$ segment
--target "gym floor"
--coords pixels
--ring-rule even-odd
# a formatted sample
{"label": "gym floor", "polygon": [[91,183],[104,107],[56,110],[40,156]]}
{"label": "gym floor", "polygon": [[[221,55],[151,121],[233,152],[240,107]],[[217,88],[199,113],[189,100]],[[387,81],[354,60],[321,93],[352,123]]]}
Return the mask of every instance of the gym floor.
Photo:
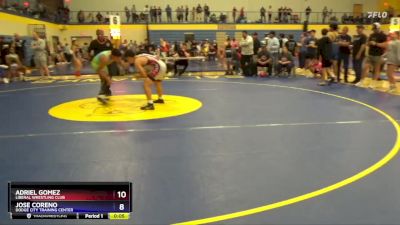
{"label": "gym floor", "polygon": [[[11,221],[7,212],[7,181],[133,181],[133,212],[129,221],[29,221],[29,224],[168,224],[184,222],[213,222],[221,224],[400,224],[400,166],[397,154],[400,144],[399,128],[400,110],[399,97],[381,92],[338,84],[326,87],[318,87],[315,80],[298,77],[286,79],[270,78],[222,78],[191,78],[169,79],[164,82],[166,105],[156,105],[156,112],[138,112],[137,107],[145,103],[141,81],[128,79],[114,82],[111,106],[103,106],[94,100],[99,87],[98,82],[18,82],[0,86],[1,123],[0,130],[1,161],[0,186],[0,224],[21,224],[21,221]],[[81,99],[101,111],[102,115],[88,116],[80,121],[71,118],[49,114],[55,107]],[[179,96],[186,97],[191,101],[179,105],[185,112],[169,115],[169,110]],[[134,118],[123,116],[116,120],[99,122],[100,118],[116,118],[124,112],[120,106],[143,114]],[[70,108],[76,115],[81,112]],[[157,114],[157,109],[165,114]]]}

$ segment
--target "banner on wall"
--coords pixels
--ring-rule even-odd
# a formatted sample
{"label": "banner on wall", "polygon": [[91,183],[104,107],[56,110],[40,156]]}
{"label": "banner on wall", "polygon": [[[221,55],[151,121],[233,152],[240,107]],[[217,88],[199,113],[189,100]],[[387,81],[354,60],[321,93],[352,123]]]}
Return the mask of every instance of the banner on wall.
{"label": "banner on wall", "polygon": [[110,33],[113,39],[115,40],[119,40],[121,37],[121,23],[120,16],[116,15],[110,15]]}
{"label": "banner on wall", "polygon": [[394,17],[392,18],[391,19],[390,28],[390,32],[399,31],[400,29],[400,17]]}

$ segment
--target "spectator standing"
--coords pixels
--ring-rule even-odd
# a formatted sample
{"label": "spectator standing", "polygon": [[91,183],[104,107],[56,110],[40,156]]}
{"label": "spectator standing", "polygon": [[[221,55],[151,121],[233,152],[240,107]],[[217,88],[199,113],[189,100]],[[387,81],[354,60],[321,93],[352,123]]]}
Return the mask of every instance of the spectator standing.
{"label": "spectator standing", "polygon": [[79,23],[84,23],[85,21],[85,15],[83,11],[81,10],[80,10],[77,15],[77,19]]}
{"label": "spectator standing", "polygon": [[150,7],[149,13],[150,17],[150,22],[153,23],[155,22],[156,18],[156,14],[155,9],[156,11],[155,7],[151,6]]}
{"label": "spectator standing", "polygon": [[285,6],[282,11],[283,15],[283,21],[284,23],[288,23],[289,21],[289,12],[287,7]]}
{"label": "spectator standing", "polygon": [[193,7],[191,13],[191,22],[195,22],[196,18],[196,7]]}
{"label": "spectator standing", "polygon": [[[67,5],[66,8],[65,6],[63,12],[64,16],[63,14],[64,22],[65,24],[69,23],[70,17],[70,10]],[[44,6],[43,18],[48,18],[47,12],[47,8],[45,7]]]}
{"label": "spectator standing", "polygon": [[364,33],[364,26],[362,25],[357,25],[357,34],[353,37],[353,41],[352,43],[353,47],[352,51],[353,61],[353,68],[355,72],[356,79],[351,83],[355,84],[357,83],[361,80],[362,72],[362,64],[364,60],[365,56],[365,52],[367,40],[367,36]]}
{"label": "spectator standing", "polygon": [[344,13],[342,16],[341,20],[342,24],[347,24],[349,19],[347,15],[347,13]]}
{"label": "spectator standing", "polygon": [[328,37],[331,39],[332,43],[332,69],[335,75],[338,76],[339,76],[338,66],[337,65],[339,57],[339,51],[338,38],[339,34],[338,29],[339,31],[338,23],[334,23],[336,22],[329,24],[329,28]]}
{"label": "spectator standing", "polygon": [[266,9],[262,6],[260,9],[260,22],[262,23],[266,23]]}
{"label": "spectator standing", "polygon": [[289,23],[293,23],[293,19],[294,21],[293,16],[293,11],[290,7],[288,8],[287,9],[288,21]]}
{"label": "spectator standing", "polygon": [[200,22],[202,21],[202,17],[201,17],[203,10],[203,9],[199,3],[196,9],[196,22]]}
{"label": "spectator standing", "polygon": [[72,55],[73,57],[71,50],[71,46],[70,48],[68,43],[67,42],[64,46],[63,52],[64,54],[64,58],[68,61],[66,62],[71,62],[72,60]]}
{"label": "spectator standing", "polygon": [[[315,36],[316,31],[315,30],[311,30],[309,33],[309,37],[305,40],[305,44],[307,48],[306,53],[306,59],[305,66],[307,70],[309,70],[310,73],[305,75],[308,75],[308,77],[311,77],[313,73],[312,70],[312,65],[313,65],[315,60],[317,60],[318,56],[318,52],[317,39]],[[331,60],[331,56],[329,59]],[[331,42],[330,45],[331,47]]]}
{"label": "spectator standing", "polygon": [[254,65],[252,65],[252,74],[256,74],[257,72],[257,66],[255,62],[257,62],[258,54],[258,53],[261,49],[261,43],[259,39],[258,38],[258,33],[256,32],[254,32],[252,36],[253,40],[253,57],[252,62],[254,62]]}
{"label": "spectator standing", "polygon": [[181,11],[179,6],[178,6],[175,11],[176,11],[176,17],[178,22],[181,22]]}
{"label": "spectator standing", "polygon": [[244,7],[243,7],[240,9],[238,21],[241,23],[242,23],[246,20],[245,19]]}
{"label": "spectator standing", "polygon": [[348,33],[348,27],[344,26],[341,33],[338,37],[339,52],[338,65],[338,82],[340,82],[341,78],[341,72],[340,74],[341,68],[342,63],[343,61],[344,75],[344,82],[348,84],[348,71],[350,55],[351,51],[350,47],[351,43],[351,37]]}
{"label": "spectator standing", "polygon": [[210,10],[208,5],[206,4],[205,3],[203,10],[204,8],[204,23],[208,23],[210,15]]}
{"label": "spectator standing", "polygon": [[162,10],[160,6],[156,9],[157,19],[158,17],[158,22],[161,23],[162,21]]}
{"label": "spectator standing", "polygon": [[108,24],[110,21],[110,16],[109,12],[106,12],[105,19],[104,18],[104,23]]}
{"label": "spectator standing", "polygon": [[286,42],[284,46],[286,47],[288,51],[293,55],[291,56],[295,56],[296,54],[297,43],[294,39],[294,38],[293,34],[289,34],[289,36],[287,37],[289,37],[287,42]]}
{"label": "spectator standing", "polygon": [[45,77],[49,78],[50,77],[50,73],[48,67],[47,55],[46,48],[46,44],[45,40],[41,39],[37,33],[33,31],[33,40],[31,43],[31,48],[33,51],[33,57],[36,68],[40,71],[42,78]]}
{"label": "spectator standing", "polygon": [[131,14],[131,13],[128,7],[126,6],[125,5],[124,12],[125,10],[126,22],[129,23],[130,22]]}
{"label": "spectator standing", "polygon": [[71,46],[72,60],[75,71],[75,74],[78,78],[81,74],[82,64],[82,51],[80,47],[76,42],[76,40],[73,40],[71,44]]}
{"label": "spectator standing", "polygon": [[172,9],[169,4],[168,4],[165,10],[167,15],[167,21],[168,23],[172,23]]}
{"label": "spectator standing", "polygon": [[13,45],[15,49],[15,53],[18,55],[21,62],[24,62],[25,58],[25,40],[22,40],[19,34],[15,33],[14,36]]}
{"label": "spectator standing", "polygon": [[321,57],[322,65],[322,81],[318,84],[321,86],[325,86],[328,84],[326,80],[329,74],[330,78],[329,83],[331,83],[335,81],[335,76],[332,70],[332,41],[330,37],[328,37],[328,30],[324,28],[322,31],[322,36],[323,36],[318,42],[318,53]]}
{"label": "spectator standing", "polygon": [[224,54],[225,58],[226,70],[225,75],[233,75],[232,64],[232,49],[231,40],[229,36],[227,36],[227,38],[224,43]]}
{"label": "spectator standing", "polygon": [[373,33],[369,36],[367,44],[369,48],[368,51],[368,56],[364,64],[363,73],[362,78],[360,82],[355,85],[358,86],[362,86],[364,78],[368,76],[369,71],[373,69],[373,78],[369,87],[370,88],[375,88],[374,81],[377,81],[380,77],[381,68],[383,61],[382,56],[387,46],[387,37],[380,28],[381,25],[378,23],[373,23],[372,27]]}
{"label": "spectator standing", "polygon": [[268,23],[271,23],[272,15],[272,7],[273,6],[269,5],[268,12]]}
{"label": "spectator standing", "polygon": [[312,11],[310,7],[311,6],[308,6],[305,11],[306,17],[306,21],[309,21],[310,15]]}
{"label": "spectator standing", "polygon": [[[267,49],[270,54],[271,54],[273,70],[274,74],[276,71],[276,65],[279,54],[280,44],[279,39],[275,36],[275,32],[273,31],[272,30],[269,34],[269,39],[267,45]],[[273,75],[272,73],[271,75]]]}
{"label": "spectator standing", "polygon": [[239,48],[239,43],[234,39],[236,38],[232,38],[231,44],[232,48],[232,65],[235,75],[239,75],[240,74],[241,62],[241,54]]}
{"label": "spectator standing", "polygon": [[233,23],[236,23],[236,19],[237,11],[236,7],[233,7],[232,12]]}
{"label": "spectator standing", "polygon": [[253,39],[252,37],[248,35],[247,31],[243,31],[242,34],[242,38],[239,44],[241,48],[241,65],[244,77],[245,76],[252,76],[251,72],[252,58],[253,53],[254,55],[253,44]]}
{"label": "spectator standing", "polygon": [[306,42],[308,38],[308,32],[303,32],[301,36],[300,40],[298,44],[299,47],[300,45],[299,58],[299,66],[301,69],[305,69],[305,62],[306,58],[307,50]]}
{"label": "spectator standing", "polygon": [[94,18],[94,16],[92,12],[89,12],[89,13],[87,17],[87,21],[90,23],[95,23]]}
{"label": "spectator standing", "polygon": [[148,5],[145,5],[145,7],[143,11],[143,17],[145,18],[143,18],[146,23],[149,21],[149,14],[150,10]]}
{"label": "spectator standing", "polygon": [[134,5],[133,4],[131,8],[132,22],[135,23],[136,23],[138,19],[138,15],[136,11],[136,6]]}
{"label": "spectator standing", "polygon": [[7,55],[9,50],[8,50],[10,46],[10,44],[4,41],[4,37],[2,36],[0,36],[0,64],[6,64],[6,55]]}
{"label": "spectator standing", "polygon": [[280,49],[281,50],[285,47],[286,43],[288,40],[285,36],[286,35],[282,33],[278,35],[280,36],[279,37]]}
{"label": "spectator standing", "polygon": [[99,11],[96,15],[96,18],[98,23],[102,23],[103,21],[103,17],[101,13]]}
{"label": "spectator standing", "polygon": [[388,92],[392,93],[397,91],[396,85],[396,81],[394,76],[394,72],[399,68],[400,64],[400,32],[396,31],[391,33],[391,41],[388,46],[387,57],[387,76],[389,80],[390,86]]}
{"label": "spectator standing", "polygon": [[325,6],[322,11],[322,23],[325,24],[326,20],[327,16],[328,18],[328,12],[329,14],[327,7]]}
{"label": "spectator standing", "polygon": [[188,22],[189,10],[189,8],[186,4],[185,11],[185,22]]}

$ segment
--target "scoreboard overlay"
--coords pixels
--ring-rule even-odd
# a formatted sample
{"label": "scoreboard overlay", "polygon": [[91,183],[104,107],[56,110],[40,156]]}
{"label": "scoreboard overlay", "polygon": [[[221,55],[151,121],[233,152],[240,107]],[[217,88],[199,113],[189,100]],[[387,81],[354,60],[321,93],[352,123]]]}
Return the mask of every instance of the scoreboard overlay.
{"label": "scoreboard overlay", "polygon": [[8,187],[8,209],[11,219],[100,219],[123,220],[129,219],[132,208],[132,182],[9,182]]}

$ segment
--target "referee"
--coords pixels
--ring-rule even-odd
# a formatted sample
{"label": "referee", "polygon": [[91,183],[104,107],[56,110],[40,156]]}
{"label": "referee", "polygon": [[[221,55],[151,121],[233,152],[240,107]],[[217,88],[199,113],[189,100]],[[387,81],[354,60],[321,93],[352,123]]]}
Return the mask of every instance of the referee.
{"label": "referee", "polygon": [[[106,39],[104,35],[104,31],[99,29],[97,30],[96,31],[97,39],[96,39],[92,41],[91,42],[89,46],[88,51],[91,57],[92,60],[94,56],[95,56],[104,51],[108,51],[113,49],[113,46],[110,40]],[[107,66],[108,70],[108,74],[111,80],[112,76],[119,75],[119,70],[118,65],[114,62]],[[111,90],[109,88],[111,87],[106,84],[104,80],[102,80],[102,87],[108,87],[107,94],[108,92],[108,96],[111,96],[112,94]]]}

